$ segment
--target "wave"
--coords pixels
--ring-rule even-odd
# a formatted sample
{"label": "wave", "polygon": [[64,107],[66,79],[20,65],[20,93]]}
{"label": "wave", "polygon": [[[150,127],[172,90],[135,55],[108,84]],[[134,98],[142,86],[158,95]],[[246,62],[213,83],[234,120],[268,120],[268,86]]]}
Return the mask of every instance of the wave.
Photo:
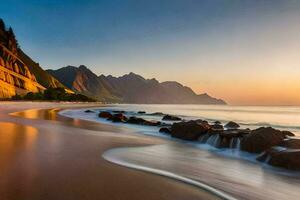
{"label": "wave", "polygon": [[197,187],[201,189],[209,192],[224,200],[237,200],[237,199],[227,194],[208,185],[200,182],[180,175],[167,171],[153,168],[135,164],[127,162],[123,160],[120,160],[113,156],[113,154],[117,153],[118,151],[122,151],[127,148],[114,148],[116,149],[107,150],[107,151],[103,153],[102,157],[106,160],[112,163],[122,166],[142,171],[151,173],[156,174],[170,178],[189,184]]}

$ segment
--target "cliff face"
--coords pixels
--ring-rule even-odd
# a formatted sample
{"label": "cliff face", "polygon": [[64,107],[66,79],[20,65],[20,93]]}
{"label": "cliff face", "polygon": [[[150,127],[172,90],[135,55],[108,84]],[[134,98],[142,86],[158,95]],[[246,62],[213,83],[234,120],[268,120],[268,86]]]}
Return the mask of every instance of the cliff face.
{"label": "cliff face", "polygon": [[47,70],[47,72],[51,74],[64,84],[76,91],[96,98],[103,101],[110,102],[132,103],[151,104],[226,104],[223,100],[217,99],[205,94],[198,95],[188,87],[186,87],[177,82],[172,81],[159,83],[156,79],[146,79],[139,75],[132,73],[120,77],[106,76],[102,75],[98,76],[89,70],[87,67],[83,66],[77,67],[69,66],[56,70]]}
{"label": "cliff face", "polygon": [[43,91],[45,88],[50,86],[55,87],[64,87],[62,84],[46,72],[36,63],[20,49],[12,28],[7,29],[3,21],[0,18],[0,98],[9,98],[17,94],[25,94],[29,92],[36,92]]}

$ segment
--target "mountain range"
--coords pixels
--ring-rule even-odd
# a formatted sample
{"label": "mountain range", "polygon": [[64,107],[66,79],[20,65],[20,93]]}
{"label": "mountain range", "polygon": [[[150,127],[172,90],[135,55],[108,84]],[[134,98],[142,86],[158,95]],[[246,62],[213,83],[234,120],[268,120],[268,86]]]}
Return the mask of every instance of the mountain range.
{"label": "mountain range", "polygon": [[24,95],[30,92],[41,92],[50,87],[55,88],[59,87],[64,88],[67,92],[72,93],[72,91],[86,95],[104,102],[123,103],[154,104],[226,104],[223,100],[214,98],[206,94],[196,94],[193,90],[174,81],[160,82],[155,79],[146,79],[132,72],[123,76],[119,77],[101,75],[97,75],[83,65],[78,67],[70,66],[65,67],[55,70],[45,70],[21,49],[12,28],[5,25],[4,21],[0,17],[0,99],[10,98],[16,95]]}
{"label": "mountain range", "polygon": [[174,81],[159,82],[155,79],[146,79],[139,75],[131,72],[131,73],[119,77],[115,77],[110,75],[107,76],[103,75],[98,76],[85,66],[82,65],[78,67],[69,66],[54,70],[50,69],[46,71],[56,79],[67,87],[75,91],[94,98],[104,102],[132,103],[139,104],[226,104],[223,100],[214,98],[205,93],[197,95],[192,89]]}

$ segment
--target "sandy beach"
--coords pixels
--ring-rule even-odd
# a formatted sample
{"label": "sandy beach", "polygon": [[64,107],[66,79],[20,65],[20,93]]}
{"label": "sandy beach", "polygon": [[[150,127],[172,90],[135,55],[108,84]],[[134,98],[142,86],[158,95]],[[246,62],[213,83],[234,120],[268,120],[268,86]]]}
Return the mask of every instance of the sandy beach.
{"label": "sandy beach", "polygon": [[97,199],[186,199],[219,199],[209,193],[193,186],[168,178],[157,175],[139,171],[116,165],[103,159],[102,155],[106,150],[118,147],[125,147],[142,146],[154,144],[167,143],[163,139],[139,135],[131,133],[129,129],[63,117],[56,114],[60,109],[71,108],[102,106],[98,104],[43,103],[17,102],[0,102],[0,200],[42,200],[62,199],[67,200],[86,199],[90,200]]}

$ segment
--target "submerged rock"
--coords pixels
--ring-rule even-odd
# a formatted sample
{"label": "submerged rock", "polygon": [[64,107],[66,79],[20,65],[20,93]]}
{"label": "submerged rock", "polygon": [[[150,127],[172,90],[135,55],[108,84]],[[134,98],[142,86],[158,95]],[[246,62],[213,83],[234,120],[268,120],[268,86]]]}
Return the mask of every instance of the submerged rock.
{"label": "submerged rock", "polygon": [[146,112],[144,111],[139,111],[136,113],[141,114],[146,114]]}
{"label": "submerged rock", "polygon": [[179,117],[170,115],[166,115],[161,119],[163,120],[174,121],[178,121],[183,120]]}
{"label": "submerged rock", "polygon": [[176,138],[180,138],[180,139],[192,141],[194,140],[198,140],[200,136],[206,134],[210,129],[211,128],[209,124],[201,122],[193,121],[187,121],[189,122],[184,122],[174,123],[171,127],[171,136]]}
{"label": "submerged rock", "polygon": [[279,130],[277,130],[271,127],[261,127],[259,128],[251,131],[251,133],[244,137],[241,142],[241,150],[246,151],[252,153],[260,153],[268,149],[273,146],[275,146],[279,144],[285,139],[286,135],[285,133]]}
{"label": "submerged rock", "polygon": [[101,112],[97,115],[101,118],[108,118],[106,119],[112,118],[113,115],[111,113],[106,111],[103,111]]}
{"label": "submerged rock", "polygon": [[127,121],[127,117],[121,113],[117,113],[119,114],[114,114],[111,118],[107,118],[113,122],[126,122]]}
{"label": "submerged rock", "polygon": [[86,110],[83,112],[88,113],[94,113],[94,111],[90,110]]}
{"label": "submerged rock", "polygon": [[224,126],[228,129],[236,129],[240,127],[240,125],[235,122],[231,121],[229,122]]}
{"label": "submerged rock", "polygon": [[161,112],[155,112],[148,115],[160,116],[165,115]]}
{"label": "submerged rock", "polygon": [[276,146],[269,149],[262,154],[257,157],[257,160],[268,163],[269,164],[273,166],[284,168],[290,170],[300,170],[300,149],[289,149],[282,147],[281,147]]}
{"label": "submerged rock", "polygon": [[123,110],[114,110],[111,112],[115,113],[119,113],[124,114],[127,112]]}

